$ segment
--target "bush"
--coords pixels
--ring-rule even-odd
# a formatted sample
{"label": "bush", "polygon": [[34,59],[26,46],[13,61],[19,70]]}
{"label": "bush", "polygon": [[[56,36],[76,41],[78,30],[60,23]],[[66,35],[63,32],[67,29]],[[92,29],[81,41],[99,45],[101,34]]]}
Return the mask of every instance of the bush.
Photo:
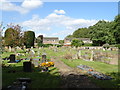
{"label": "bush", "polygon": [[115,47],[118,47],[120,50],[120,44],[116,44]]}
{"label": "bush", "polygon": [[84,43],[83,47],[84,46],[93,46],[92,43]]}
{"label": "bush", "polygon": [[24,43],[26,47],[27,48],[34,47],[35,34],[33,31],[28,31],[24,33],[24,41],[25,39]]}
{"label": "bush", "polygon": [[77,47],[84,45],[84,42],[82,40],[74,39],[73,41],[72,39],[71,45]]}
{"label": "bush", "polygon": [[109,44],[105,44],[104,43],[103,48],[108,49],[110,47]]}

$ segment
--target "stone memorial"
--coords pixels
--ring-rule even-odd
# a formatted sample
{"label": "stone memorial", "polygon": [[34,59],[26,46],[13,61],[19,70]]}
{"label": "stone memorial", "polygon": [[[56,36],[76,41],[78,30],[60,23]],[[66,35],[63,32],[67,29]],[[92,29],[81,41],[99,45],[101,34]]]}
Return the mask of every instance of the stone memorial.
{"label": "stone memorial", "polygon": [[9,45],[9,52],[11,52],[11,47]]}
{"label": "stone memorial", "polygon": [[94,52],[92,50],[91,52],[91,56],[90,61],[93,61],[94,56]]}
{"label": "stone memorial", "polygon": [[7,63],[16,63],[15,58],[15,54],[11,54],[9,58],[11,60]]}
{"label": "stone memorial", "polygon": [[78,53],[78,57],[80,60],[81,56],[81,50],[79,50]]}
{"label": "stone memorial", "polygon": [[34,50],[30,50],[30,52],[29,53],[31,58],[35,56],[35,51]]}
{"label": "stone memorial", "polygon": [[46,53],[43,53],[42,56],[42,60],[46,60]]}
{"label": "stone memorial", "polygon": [[32,66],[31,62],[23,62],[23,71],[26,72],[32,72]]}
{"label": "stone memorial", "polygon": [[39,63],[39,59],[33,59],[32,61],[32,65],[33,63],[35,67],[38,67]]}

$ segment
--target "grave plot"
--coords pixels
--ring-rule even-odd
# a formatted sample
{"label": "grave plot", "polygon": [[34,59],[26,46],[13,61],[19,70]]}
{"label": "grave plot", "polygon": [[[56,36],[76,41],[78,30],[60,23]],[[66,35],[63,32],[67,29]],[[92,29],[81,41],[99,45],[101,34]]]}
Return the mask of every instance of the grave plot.
{"label": "grave plot", "polygon": [[87,71],[87,73],[93,76],[98,79],[103,80],[111,80],[112,78],[111,77],[104,74],[96,71],[92,68],[86,65],[80,65],[76,67],[80,68],[82,70]]}

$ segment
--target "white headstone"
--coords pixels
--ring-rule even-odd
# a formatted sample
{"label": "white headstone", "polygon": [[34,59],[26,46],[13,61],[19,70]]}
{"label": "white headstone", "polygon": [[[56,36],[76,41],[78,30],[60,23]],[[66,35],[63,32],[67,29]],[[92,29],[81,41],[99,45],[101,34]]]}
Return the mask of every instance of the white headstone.
{"label": "white headstone", "polygon": [[9,52],[11,52],[11,47],[9,45]]}
{"label": "white headstone", "polygon": [[29,55],[30,53],[30,57],[34,57],[35,53],[35,51],[34,50],[30,50]]}
{"label": "white headstone", "polygon": [[78,53],[78,57],[81,58],[81,50],[79,50]]}
{"label": "white headstone", "polygon": [[91,56],[90,61],[93,61],[94,53],[95,52],[91,51]]}

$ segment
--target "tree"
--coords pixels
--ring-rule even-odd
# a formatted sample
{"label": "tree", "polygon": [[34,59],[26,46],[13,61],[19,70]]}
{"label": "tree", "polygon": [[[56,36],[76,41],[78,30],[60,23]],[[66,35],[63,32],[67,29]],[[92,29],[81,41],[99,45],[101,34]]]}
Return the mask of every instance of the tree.
{"label": "tree", "polygon": [[59,42],[62,46],[64,44],[64,40],[60,40]]}
{"label": "tree", "polygon": [[80,28],[74,32],[73,33],[73,37],[78,38],[89,38],[90,36],[89,32],[91,31],[87,28]]}
{"label": "tree", "polygon": [[113,27],[115,40],[116,40],[116,44],[120,44],[120,15],[117,15],[115,18]]}
{"label": "tree", "polygon": [[111,22],[107,22],[103,20],[101,21],[100,21],[94,25],[90,27],[89,28],[91,32],[90,31],[92,42],[93,40],[93,45],[96,45],[101,46],[106,43],[111,44],[115,44],[115,40],[113,36],[113,33],[111,31],[111,25],[112,23]]}
{"label": "tree", "polygon": [[82,40],[74,39],[73,39],[71,43],[71,46],[79,47],[85,44],[83,42]]}
{"label": "tree", "polygon": [[22,39],[21,26],[17,25],[13,25],[12,24],[8,25],[8,28],[6,29],[4,39],[5,37],[5,45],[8,46],[14,47],[17,46],[21,46],[23,42],[22,43],[23,40]]}
{"label": "tree", "polygon": [[72,38],[74,36],[72,35],[67,35],[66,38]]}
{"label": "tree", "polygon": [[34,47],[35,34],[33,31],[27,31],[25,32],[24,33],[24,41],[25,39],[24,43],[27,48]]}

